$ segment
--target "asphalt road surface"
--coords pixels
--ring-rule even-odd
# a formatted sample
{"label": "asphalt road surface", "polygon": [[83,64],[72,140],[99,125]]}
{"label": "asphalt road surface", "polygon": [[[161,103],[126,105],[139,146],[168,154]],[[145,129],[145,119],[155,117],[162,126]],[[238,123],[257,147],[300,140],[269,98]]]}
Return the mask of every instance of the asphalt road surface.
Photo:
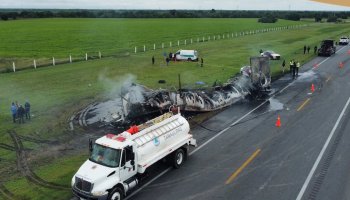
{"label": "asphalt road surface", "polygon": [[[257,200],[299,200],[304,199],[331,200],[350,200],[350,52],[350,47],[337,47],[337,53],[329,58],[323,57],[318,57],[308,63],[304,64],[297,80],[292,80],[289,74],[274,82],[273,86],[276,90],[270,99],[245,102],[231,106],[192,130],[197,140],[199,146],[192,151],[188,159],[180,169],[176,170],[161,164],[156,165],[145,183],[131,193],[127,199],[142,200],[218,199]],[[280,114],[281,127],[274,126]],[[315,87],[315,92],[310,91],[313,83]],[[342,61],[343,67],[338,67]]]}

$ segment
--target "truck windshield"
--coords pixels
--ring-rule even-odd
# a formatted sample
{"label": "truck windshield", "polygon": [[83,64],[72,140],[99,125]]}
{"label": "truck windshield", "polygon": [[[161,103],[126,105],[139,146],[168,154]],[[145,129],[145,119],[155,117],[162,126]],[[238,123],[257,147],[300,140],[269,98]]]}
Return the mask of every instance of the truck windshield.
{"label": "truck windshield", "polygon": [[108,167],[118,167],[119,165],[121,150],[119,149],[114,149],[97,144],[94,144],[93,147],[91,155],[89,159],[91,161],[96,163],[101,164]]}

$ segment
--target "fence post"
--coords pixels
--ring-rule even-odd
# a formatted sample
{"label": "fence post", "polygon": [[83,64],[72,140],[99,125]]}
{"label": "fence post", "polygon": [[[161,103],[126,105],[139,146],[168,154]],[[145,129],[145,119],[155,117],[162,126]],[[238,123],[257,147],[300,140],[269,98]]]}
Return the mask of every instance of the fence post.
{"label": "fence post", "polygon": [[199,38],[197,38],[197,44],[199,42]]}
{"label": "fence post", "polygon": [[35,69],[37,68],[36,61],[34,58],[33,64]]}
{"label": "fence post", "polygon": [[180,41],[178,39],[178,47],[180,45]]}
{"label": "fence post", "polygon": [[164,43],[162,43],[162,49],[164,49]]}
{"label": "fence post", "polygon": [[72,56],[70,54],[69,59],[70,63],[72,63]]}
{"label": "fence post", "polygon": [[224,33],[222,38],[225,39],[225,36]]}
{"label": "fence post", "polygon": [[137,53],[137,47],[135,47],[135,53]]}
{"label": "fence post", "polygon": [[187,45],[187,41],[185,40],[184,39],[184,44]]}
{"label": "fence post", "polygon": [[52,63],[54,67],[55,65],[55,60],[53,56]]}
{"label": "fence post", "polygon": [[16,72],[16,69],[15,62],[13,62],[13,72]]}
{"label": "fence post", "polygon": [[146,50],[146,46],[144,44],[144,53]]}
{"label": "fence post", "polygon": [[216,40],[216,36],[214,34],[213,39]]}
{"label": "fence post", "polygon": [[88,59],[88,54],[86,53],[85,58],[86,62]]}
{"label": "fence post", "polygon": [[204,43],[205,39],[203,35],[202,41],[203,41]]}
{"label": "fence post", "polygon": [[156,45],[154,43],[154,51],[156,49]]}
{"label": "fence post", "polygon": [[193,42],[192,37],[191,39],[191,45]]}
{"label": "fence post", "polygon": [[210,41],[210,36],[208,36],[208,41]]}
{"label": "fence post", "polygon": [[170,41],[169,46],[172,47],[172,42],[171,43]]}
{"label": "fence post", "polygon": [[99,51],[99,59],[101,59],[102,58],[101,51]]}

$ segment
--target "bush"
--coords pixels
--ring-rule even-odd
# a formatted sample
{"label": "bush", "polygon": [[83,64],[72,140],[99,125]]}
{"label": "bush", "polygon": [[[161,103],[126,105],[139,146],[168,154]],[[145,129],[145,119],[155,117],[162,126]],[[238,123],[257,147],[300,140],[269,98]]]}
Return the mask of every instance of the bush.
{"label": "bush", "polygon": [[265,17],[263,17],[258,20],[258,22],[263,23],[275,23],[279,20],[275,17],[269,16]]}
{"label": "bush", "polygon": [[338,20],[339,19],[335,16],[329,16],[327,20],[327,22],[337,22]]}
{"label": "bush", "polygon": [[1,18],[2,20],[7,21],[8,20],[8,16],[6,15],[2,15]]}

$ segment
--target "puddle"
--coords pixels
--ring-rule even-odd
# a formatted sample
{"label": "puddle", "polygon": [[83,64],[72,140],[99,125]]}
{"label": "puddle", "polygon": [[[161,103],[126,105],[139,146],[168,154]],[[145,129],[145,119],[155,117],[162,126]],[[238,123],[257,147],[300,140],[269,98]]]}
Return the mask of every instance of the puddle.
{"label": "puddle", "polygon": [[300,82],[313,80],[317,78],[317,77],[316,73],[312,70],[307,71],[302,73],[299,73],[299,75],[297,79],[296,78],[296,82]]}
{"label": "puddle", "polygon": [[285,105],[278,100],[274,98],[270,98],[269,101],[269,111],[274,111],[283,110],[284,106]]}

